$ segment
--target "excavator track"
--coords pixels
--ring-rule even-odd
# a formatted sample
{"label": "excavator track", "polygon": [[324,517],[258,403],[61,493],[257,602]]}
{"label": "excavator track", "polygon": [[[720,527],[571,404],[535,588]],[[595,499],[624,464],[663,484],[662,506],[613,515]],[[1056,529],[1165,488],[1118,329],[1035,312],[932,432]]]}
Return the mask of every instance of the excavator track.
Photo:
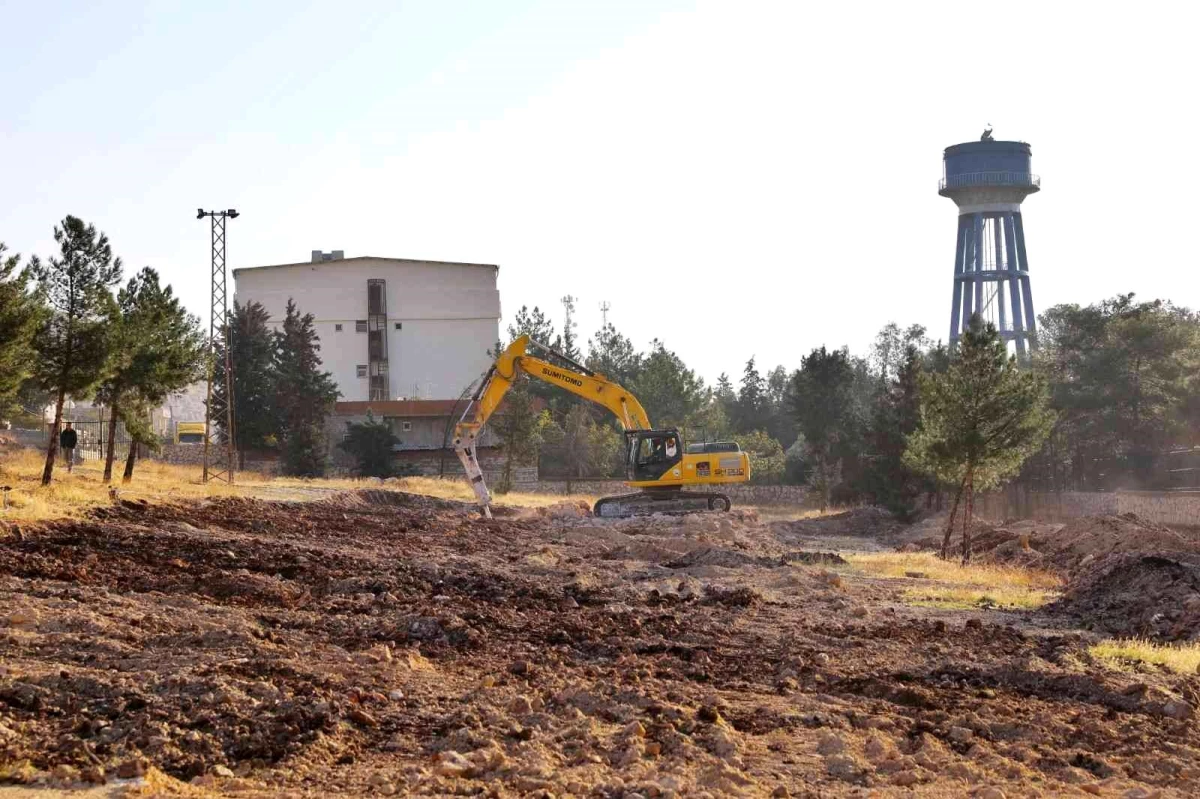
{"label": "excavator track", "polygon": [[593,514],[600,518],[629,518],[656,514],[677,515],[728,511],[732,506],[730,498],[726,495],[714,492],[701,492],[676,490],[667,492],[657,492],[643,491],[600,498],[594,505]]}

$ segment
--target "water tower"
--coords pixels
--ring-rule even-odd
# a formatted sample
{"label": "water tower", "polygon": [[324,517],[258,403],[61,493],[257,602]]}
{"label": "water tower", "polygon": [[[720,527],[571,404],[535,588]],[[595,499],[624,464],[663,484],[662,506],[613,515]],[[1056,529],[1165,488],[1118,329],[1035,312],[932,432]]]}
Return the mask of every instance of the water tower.
{"label": "water tower", "polygon": [[1021,210],[1023,199],[1040,188],[1040,178],[1031,172],[1031,149],[1028,143],[994,140],[989,127],[979,141],[953,145],[944,150],[944,173],[938,193],[955,201],[959,211],[950,334],[952,345],[968,327],[973,314],[977,313],[997,327],[1003,340],[1014,342],[1019,361],[1025,361],[1028,352],[1036,347],[1036,327]]}

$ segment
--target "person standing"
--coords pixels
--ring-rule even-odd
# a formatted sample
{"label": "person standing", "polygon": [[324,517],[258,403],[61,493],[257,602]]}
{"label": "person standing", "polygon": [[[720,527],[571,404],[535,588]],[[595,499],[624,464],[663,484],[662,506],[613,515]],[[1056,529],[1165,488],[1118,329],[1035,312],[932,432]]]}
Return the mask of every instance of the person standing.
{"label": "person standing", "polygon": [[74,456],[74,451],[77,444],[77,433],[73,428],[73,423],[68,421],[65,428],[60,433],[59,445],[65,456],[68,472],[72,471]]}

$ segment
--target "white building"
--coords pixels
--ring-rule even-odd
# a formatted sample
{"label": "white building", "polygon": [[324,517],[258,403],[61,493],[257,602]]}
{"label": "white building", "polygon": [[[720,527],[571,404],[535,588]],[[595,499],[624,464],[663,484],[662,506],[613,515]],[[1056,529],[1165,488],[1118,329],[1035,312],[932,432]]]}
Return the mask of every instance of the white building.
{"label": "white building", "polygon": [[365,256],[344,258],[342,252],[313,251],[309,262],[234,269],[235,297],[241,305],[256,300],[266,308],[275,327],[281,325],[289,298],[295,301],[300,312],[313,314],[323,367],[333,374],[344,402],[382,403],[399,400],[454,400],[490,366],[488,352],[498,342],[500,309],[496,265],[454,263]]}

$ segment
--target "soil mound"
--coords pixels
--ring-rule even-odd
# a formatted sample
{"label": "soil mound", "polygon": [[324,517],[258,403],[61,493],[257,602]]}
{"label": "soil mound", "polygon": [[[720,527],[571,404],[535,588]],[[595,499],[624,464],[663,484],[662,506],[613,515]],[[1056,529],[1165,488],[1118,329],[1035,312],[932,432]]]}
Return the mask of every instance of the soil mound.
{"label": "soil mound", "polygon": [[693,550],[684,555],[664,564],[667,568],[680,569],[696,566],[719,566],[729,568],[738,568],[743,566],[760,565],[780,566],[780,561],[775,561],[720,547],[705,546]]}
{"label": "soil mound", "polygon": [[345,508],[401,507],[429,511],[465,511],[477,510],[477,506],[469,503],[392,490],[378,489],[363,489],[337,493],[326,499],[324,503]]}
{"label": "soil mound", "polygon": [[592,511],[585,501],[564,501],[547,506],[537,508],[535,512],[536,517],[560,521],[584,519],[592,517]]}
{"label": "soil mound", "polygon": [[[1035,566],[1070,574],[1115,554],[1165,552],[1188,554],[1200,553],[1200,542],[1168,528],[1145,520],[1133,514],[1081,517],[1065,524],[1030,521],[1014,521],[994,526],[976,519],[972,532],[972,553],[982,562]],[[915,537],[903,548],[913,550],[940,549],[942,534],[933,535],[932,523],[926,522],[919,526],[921,537]],[[957,523],[951,543],[951,554],[961,554],[961,532]],[[942,526],[945,522],[944,515],[939,521]]]}
{"label": "soil mound", "polygon": [[1122,552],[1094,561],[1076,576],[1064,597],[1052,607],[1056,610],[1077,617],[1085,626],[1122,637],[1143,637],[1164,640],[1200,640],[1200,557],[1181,557],[1175,552]]}
{"label": "soil mound", "polygon": [[906,527],[887,510],[876,507],[862,507],[839,513],[816,517],[775,523],[788,532],[809,535],[842,536],[876,538],[890,537]]}
{"label": "soil mound", "polygon": [[1037,542],[1030,541],[1031,546],[1045,554],[1048,563],[1064,571],[1070,572],[1094,562],[1102,561],[1114,554],[1163,552],[1194,553],[1200,551],[1195,542],[1168,528],[1142,519],[1133,513],[1119,515],[1090,516],[1074,520]]}

